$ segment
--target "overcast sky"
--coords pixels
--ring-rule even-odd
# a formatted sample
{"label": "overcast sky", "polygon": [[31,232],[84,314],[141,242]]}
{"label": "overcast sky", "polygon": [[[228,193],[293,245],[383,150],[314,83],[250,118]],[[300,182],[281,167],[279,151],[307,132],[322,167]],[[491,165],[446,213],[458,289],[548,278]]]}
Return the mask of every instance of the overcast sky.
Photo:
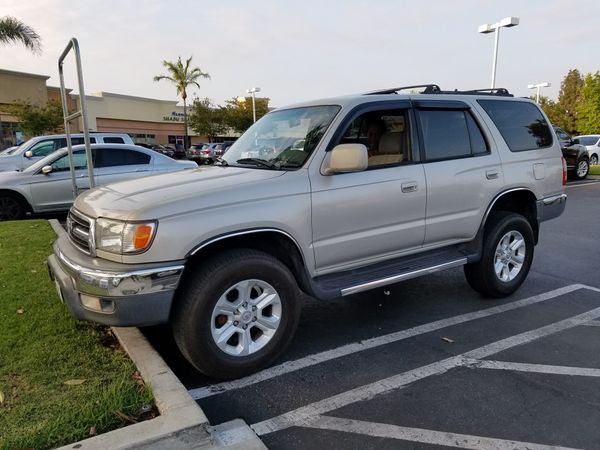
{"label": "overcast sky", "polygon": [[[596,23],[600,14],[600,3],[596,0],[506,0],[502,1],[470,0],[437,1],[361,0],[244,1],[238,0],[205,1],[117,0],[0,0],[0,16],[11,15],[33,27],[43,38],[43,53],[37,57],[18,45],[0,47],[0,68],[49,75],[48,84],[58,86],[57,58],[71,37],[77,37],[81,46],[86,93],[104,91],[163,99],[177,99],[173,87],[166,82],[154,83],[151,77],[164,72],[160,61],[193,55],[193,63],[212,76],[210,80],[201,80],[201,90],[192,89],[188,96],[208,97],[217,103],[242,94],[251,86],[260,86],[274,107],[301,101],[410,84],[435,83],[446,89],[486,88],[490,85],[493,49],[493,34],[477,34],[478,25],[517,15],[522,24],[501,30],[496,84],[520,96],[530,95],[526,84],[548,81],[553,85],[541,92],[556,99],[562,79],[569,69],[576,68],[585,73],[600,70],[600,35]],[[74,64],[66,68],[68,86],[75,87]]]}

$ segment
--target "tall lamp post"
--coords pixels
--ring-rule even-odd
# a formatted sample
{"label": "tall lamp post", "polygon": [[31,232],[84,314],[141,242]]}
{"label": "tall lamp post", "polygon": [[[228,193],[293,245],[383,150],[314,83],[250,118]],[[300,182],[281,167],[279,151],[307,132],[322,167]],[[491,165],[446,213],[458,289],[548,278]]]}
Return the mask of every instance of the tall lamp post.
{"label": "tall lamp post", "polygon": [[499,38],[499,31],[501,27],[511,27],[519,25],[519,18],[515,17],[507,17],[496,23],[492,24],[483,24],[478,27],[478,32],[484,34],[495,32],[495,38],[494,51],[492,72],[491,89],[495,88],[495,83],[497,62],[497,58]]}
{"label": "tall lamp post", "polygon": [[536,103],[540,104],[539,103],[540,93],[540,88],[544,87],[548,87],[552,85],[548,82],[541,82],[543,83],[533,84],[528,84],[528,89],[532,89],[537,88],[536,99]]}
{"label": "tall lamp post", "polygon": [[260,87],[254,87],[246,90],[247,93],[252,94],[252,98],[253,118],[253,122],[256,122],[256,112],[255,99],[255,95],[256,93],[261,91]]}

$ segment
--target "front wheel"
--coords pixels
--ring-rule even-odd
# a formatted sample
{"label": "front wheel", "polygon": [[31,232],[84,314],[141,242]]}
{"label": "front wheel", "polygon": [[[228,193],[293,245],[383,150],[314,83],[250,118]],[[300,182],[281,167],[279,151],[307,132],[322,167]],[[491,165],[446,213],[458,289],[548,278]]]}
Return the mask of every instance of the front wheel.
{"label": "front wheel", "polygon": [[249,249],[227,251],[203,262],[202,266],[189,278],[182,288],[181,295],[173,313],[173,333],[180,350],[189,362],[200,371],[209,376],[222,379],[234,379],[253,373],[267,366],[282,353],[293,337],[300,315],[300,300],[299,291],[294,277],[284,264],[269,254]]}
{"label": "front wheel", "polygon": [[495,213],[490,216],[484,237],[484,246],[481,260],[464,266],[466,279],[473,289],[487,296],[498,298],[510,295],[516,291],[524,281],[527,276],[533,259],[534,247],[534,240],[533,233],[530,223],[522,215],[511,213]]}
{"label": "front wheel", "polygon": [[590,163],[587,159],[581,159],[577,164],[575,172],[575,177],[578,179],[585,179],[587,176],[589,171],[589,167]]}
{"label": "front wheel", "polygon": [[11,220],[17,220],[22,219],[25,215],[27,211],[27,205],[16,195],[8,193],[0,194],[0,221]]}

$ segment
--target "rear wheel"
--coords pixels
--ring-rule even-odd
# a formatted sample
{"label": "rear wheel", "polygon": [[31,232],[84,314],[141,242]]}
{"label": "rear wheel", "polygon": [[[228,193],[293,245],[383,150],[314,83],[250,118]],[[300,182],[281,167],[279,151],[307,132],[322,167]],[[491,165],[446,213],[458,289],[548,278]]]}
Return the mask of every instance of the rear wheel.
{"label": "rear wheel", "polygon": [[532,228],[526,218],[518,214],[506,212],[497,212],[490,216],[484,237],[484,246],[481,260],[464,266],[465,277],[473,289],[487,296],[499,298],[510,295],[518,289],[527,276],[532,262],[534,250],[534,240]]}
{"label": "rear wheel", "polygon": [[300,313],[299,291],[294,278],[285,265],[271,255],[251,249],[241,249],[226,252],[204,262],[182,288],[181,296],[173,314],[173,334],[182,353],[194,367],[208,376],[224,379],[239,378],[264,368],[280,355],[291,340],[296,329]]}
{"label": "rear wheel", "polygon": [[0,221],[9,220],[17,220],[22,219],[25,215],[27,211],[27,206],[23,200],[16,195],[8,193],[0,193]]}
{"label": "rear wheel", "polygon": [[598,165],[598,156],[594,154],[590,158],[590,165]]}
{"label": "rear wheel", "polygon": [[584,159],[580,160],[577,164],[575,172],[575,177],[578,179],[584,179],[587,177],[589,170],[589,166],[590,164],[588,160],[584,158]]}

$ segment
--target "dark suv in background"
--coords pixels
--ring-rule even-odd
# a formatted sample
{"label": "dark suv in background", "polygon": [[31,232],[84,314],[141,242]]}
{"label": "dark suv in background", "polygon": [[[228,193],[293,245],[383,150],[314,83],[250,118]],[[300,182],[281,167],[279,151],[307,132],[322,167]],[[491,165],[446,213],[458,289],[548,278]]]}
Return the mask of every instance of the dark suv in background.
{"label": "dark suv in background", "polygon": [[578,140],[573,138],[561,128],[557,126],[553,126],[555,132],[559,140],[563,156],[566,160],[568,172],[573,175],[577,179],[584,179],[587,177],[589,170],[589,156],[585,145],[580,144]]}

